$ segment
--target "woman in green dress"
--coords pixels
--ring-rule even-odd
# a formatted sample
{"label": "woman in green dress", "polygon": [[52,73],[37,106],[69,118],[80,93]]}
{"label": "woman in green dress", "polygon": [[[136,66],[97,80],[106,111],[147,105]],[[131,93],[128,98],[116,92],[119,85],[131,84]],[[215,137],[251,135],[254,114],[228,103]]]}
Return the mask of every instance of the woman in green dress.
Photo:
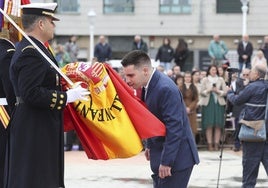
{"label": "woman in green dress", "polygon": [[202,130],[205,131],[208,145],[208,150],[210,151],[215,150],[219,150],[219,144],[221,136],[222,129],[224,128],[224,122],[225,106],[226,102],[224,98],[226,94],[226,86],[225,82],[223,78],[218,76],[217,66],[211,65],[207,71],[207,76],[202,79],[201,86],[201,93],[200,104],[202,107],[201,114],[202,112]]}

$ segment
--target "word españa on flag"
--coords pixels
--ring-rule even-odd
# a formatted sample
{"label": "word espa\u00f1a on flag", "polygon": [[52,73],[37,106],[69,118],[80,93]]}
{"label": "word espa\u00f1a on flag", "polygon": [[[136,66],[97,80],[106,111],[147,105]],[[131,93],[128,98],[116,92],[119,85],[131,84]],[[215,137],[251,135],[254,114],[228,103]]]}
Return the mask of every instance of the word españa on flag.
{"label": "word espa\u00f1a on flag", "polygon": [[[83,116],[85,118],[89,116],[92,116],[89,118],[93,121],[96,120],[101,122],[106,121],[110,121],[116,118],[113,114],[113,110],[119,111],[119,112],[121,111],[123,107],[118,95],[116,94],[115,98],[114,98],[112,103],[110,107],[108,108],[94,109],[92,105],[92,98],[89,102],[90,104],[89,108],[84,102],[83,104],[80,100],[78,103],[75,107],[76,111],[78,111],[82,117]],[[80,109],[81,107],[81,111]],[[84,106],[81,106],[82,105]]]}

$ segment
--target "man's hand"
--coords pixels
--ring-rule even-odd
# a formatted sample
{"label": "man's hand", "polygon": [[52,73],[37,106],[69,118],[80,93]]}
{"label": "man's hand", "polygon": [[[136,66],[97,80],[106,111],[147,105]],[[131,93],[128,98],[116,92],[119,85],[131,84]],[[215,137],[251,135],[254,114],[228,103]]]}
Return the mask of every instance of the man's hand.
{"label": "man's hand", "polygon": [[227,92],[232,91],[233,91],[233,90],[232,86],[226,86],[226,90]]}
{"label": "man's hand", "polygon": [[249,84],[249,79],[244,79],[243,84],[245,86]]}
{"label": "man's hand", "polygon": [[186,110],[187,114],[190,114],[191,111],[189,107],[186,107]]}
{"label": "man's hand", "polygon": [[160,165],[159,168],[159,177],[163,179],[164,178],[168,176],[169,176],[173,175],[171,173],[171,167],[162,165]]}
{"label": "man's hand", "polygon": [[71,103],[77,100],[88,100],[87,97],[90,93],[87,89],[83,88],[80,86],[78,86],[78,87],[70,89],[66,92],[67,94],[67,103]]}
{"label": "man's hand", "polygon": [[149,162],[150,158],[150,149],[146,148],[145,150],[145,154],[146,160],[148,160]]}
{"label": "man's hand", "polygon": [[248,56],[246,55],[242,55],[242,58],[245,60],[249,59],[248,58]]}

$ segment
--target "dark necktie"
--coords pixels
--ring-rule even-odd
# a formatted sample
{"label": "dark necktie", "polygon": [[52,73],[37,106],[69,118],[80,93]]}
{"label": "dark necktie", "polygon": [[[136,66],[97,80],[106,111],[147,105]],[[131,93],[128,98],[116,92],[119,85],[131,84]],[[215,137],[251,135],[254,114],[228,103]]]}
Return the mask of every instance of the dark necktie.
{"label": "dark necktie", "polygon": [[145,101],[145,89],[146,88],[142,87],[141,100],[144,101]]}

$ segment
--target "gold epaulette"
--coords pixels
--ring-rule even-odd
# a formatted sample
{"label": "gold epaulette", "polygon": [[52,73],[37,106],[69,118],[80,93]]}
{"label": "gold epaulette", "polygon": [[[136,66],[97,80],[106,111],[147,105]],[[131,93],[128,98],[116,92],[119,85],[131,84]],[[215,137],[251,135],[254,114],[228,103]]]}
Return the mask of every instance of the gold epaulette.
{"label": "gold epaulette", "polygon": [[27,49],[32,48],[30,49],[35,49],[34,46],[30,45],[27,46],[21,50],[22,52]]}

